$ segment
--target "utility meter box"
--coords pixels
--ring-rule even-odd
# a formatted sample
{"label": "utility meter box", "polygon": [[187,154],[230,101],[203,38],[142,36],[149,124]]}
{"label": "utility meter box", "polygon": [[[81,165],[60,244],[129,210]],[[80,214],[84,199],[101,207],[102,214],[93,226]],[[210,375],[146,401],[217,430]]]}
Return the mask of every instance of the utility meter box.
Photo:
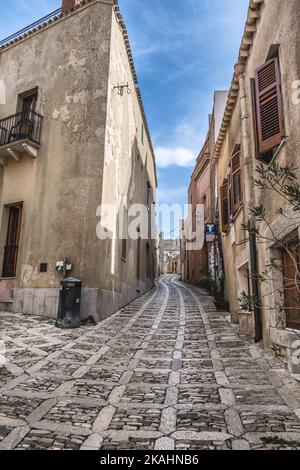
{"label": "utility meter box", "polygon": [[74,328],[78,328],[81,326],[80,313],[81,302],[82,284],[80,280],[73,278],[68,278],[61,281],[60,290],[58,312],[56,326],[60,328],[69,329]]}

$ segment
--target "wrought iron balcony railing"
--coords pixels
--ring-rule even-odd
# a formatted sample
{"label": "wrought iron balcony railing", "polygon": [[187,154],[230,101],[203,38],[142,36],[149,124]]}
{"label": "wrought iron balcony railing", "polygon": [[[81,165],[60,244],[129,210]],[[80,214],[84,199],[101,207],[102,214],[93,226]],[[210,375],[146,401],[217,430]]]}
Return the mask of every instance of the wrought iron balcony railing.
{"label": "wrought iron balcony railing", "polygon": [[31,109],[29,109],[22,112],[0,120],[0,147],[22,140],[27,139],[38,145],[40,144],[42,119],[42,116]]}
{"label": "wrought iron balcony railing", "polygon": [[28,33],[37,31],[42,27],[53,21],[58,18],[61,14],[61,8],[59,8],[46,16],[40,19],[19,31],[8,37],[0,41],[0,49],[4,46],[14,42],[15,41],[20,38],[25,37],[29,34]]}

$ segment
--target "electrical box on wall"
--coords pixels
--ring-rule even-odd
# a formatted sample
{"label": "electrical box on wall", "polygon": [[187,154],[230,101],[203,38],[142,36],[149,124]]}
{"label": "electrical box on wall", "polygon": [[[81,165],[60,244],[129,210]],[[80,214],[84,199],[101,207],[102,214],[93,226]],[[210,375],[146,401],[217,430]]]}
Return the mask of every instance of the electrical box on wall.
{"label": "electrical box on wall", "polygon": [[56,271],[61,272],[68,272],[72,271],[73,267],[73,265],[66,260],[56,261]]}

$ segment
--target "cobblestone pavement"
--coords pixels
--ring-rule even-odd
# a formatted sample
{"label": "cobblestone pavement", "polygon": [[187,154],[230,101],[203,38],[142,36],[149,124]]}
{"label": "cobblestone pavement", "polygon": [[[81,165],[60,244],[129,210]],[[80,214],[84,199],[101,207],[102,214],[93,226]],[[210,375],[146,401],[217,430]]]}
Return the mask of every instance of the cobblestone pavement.
{"label": "cobblestone pavement", "polygon": [[261,353],[257,348],[238,336],[235,328],[227,322],[225,314],[217,313],[211,300],[203,291],[181,283],[172,277],[163,277],[153,291],[140,298],[96,327],[84,327],[78,330],[57,330],[51,320],[6,313],[0,313],[1,327],[8,363],[0,369],[0,449],[111,449],[182,450],[227,449],[300,449],[300,384],[292,379],[281,363]]}

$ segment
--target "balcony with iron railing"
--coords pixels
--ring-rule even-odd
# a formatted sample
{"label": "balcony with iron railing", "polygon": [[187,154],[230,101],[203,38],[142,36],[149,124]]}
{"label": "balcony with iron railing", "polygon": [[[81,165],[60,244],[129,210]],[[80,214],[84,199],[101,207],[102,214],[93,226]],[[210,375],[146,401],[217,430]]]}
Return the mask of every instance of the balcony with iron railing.
{"label": "balcony with iron railing", "polygon": [[33,157],[37,157],[37,152],[40,145],[41,136],[42,116],[32,109],[28,109],[0,120],[0,151],[1,165],[5,164],[7,158],[12,157],[16,160],[20,161],[22,154],[27,154]]}

